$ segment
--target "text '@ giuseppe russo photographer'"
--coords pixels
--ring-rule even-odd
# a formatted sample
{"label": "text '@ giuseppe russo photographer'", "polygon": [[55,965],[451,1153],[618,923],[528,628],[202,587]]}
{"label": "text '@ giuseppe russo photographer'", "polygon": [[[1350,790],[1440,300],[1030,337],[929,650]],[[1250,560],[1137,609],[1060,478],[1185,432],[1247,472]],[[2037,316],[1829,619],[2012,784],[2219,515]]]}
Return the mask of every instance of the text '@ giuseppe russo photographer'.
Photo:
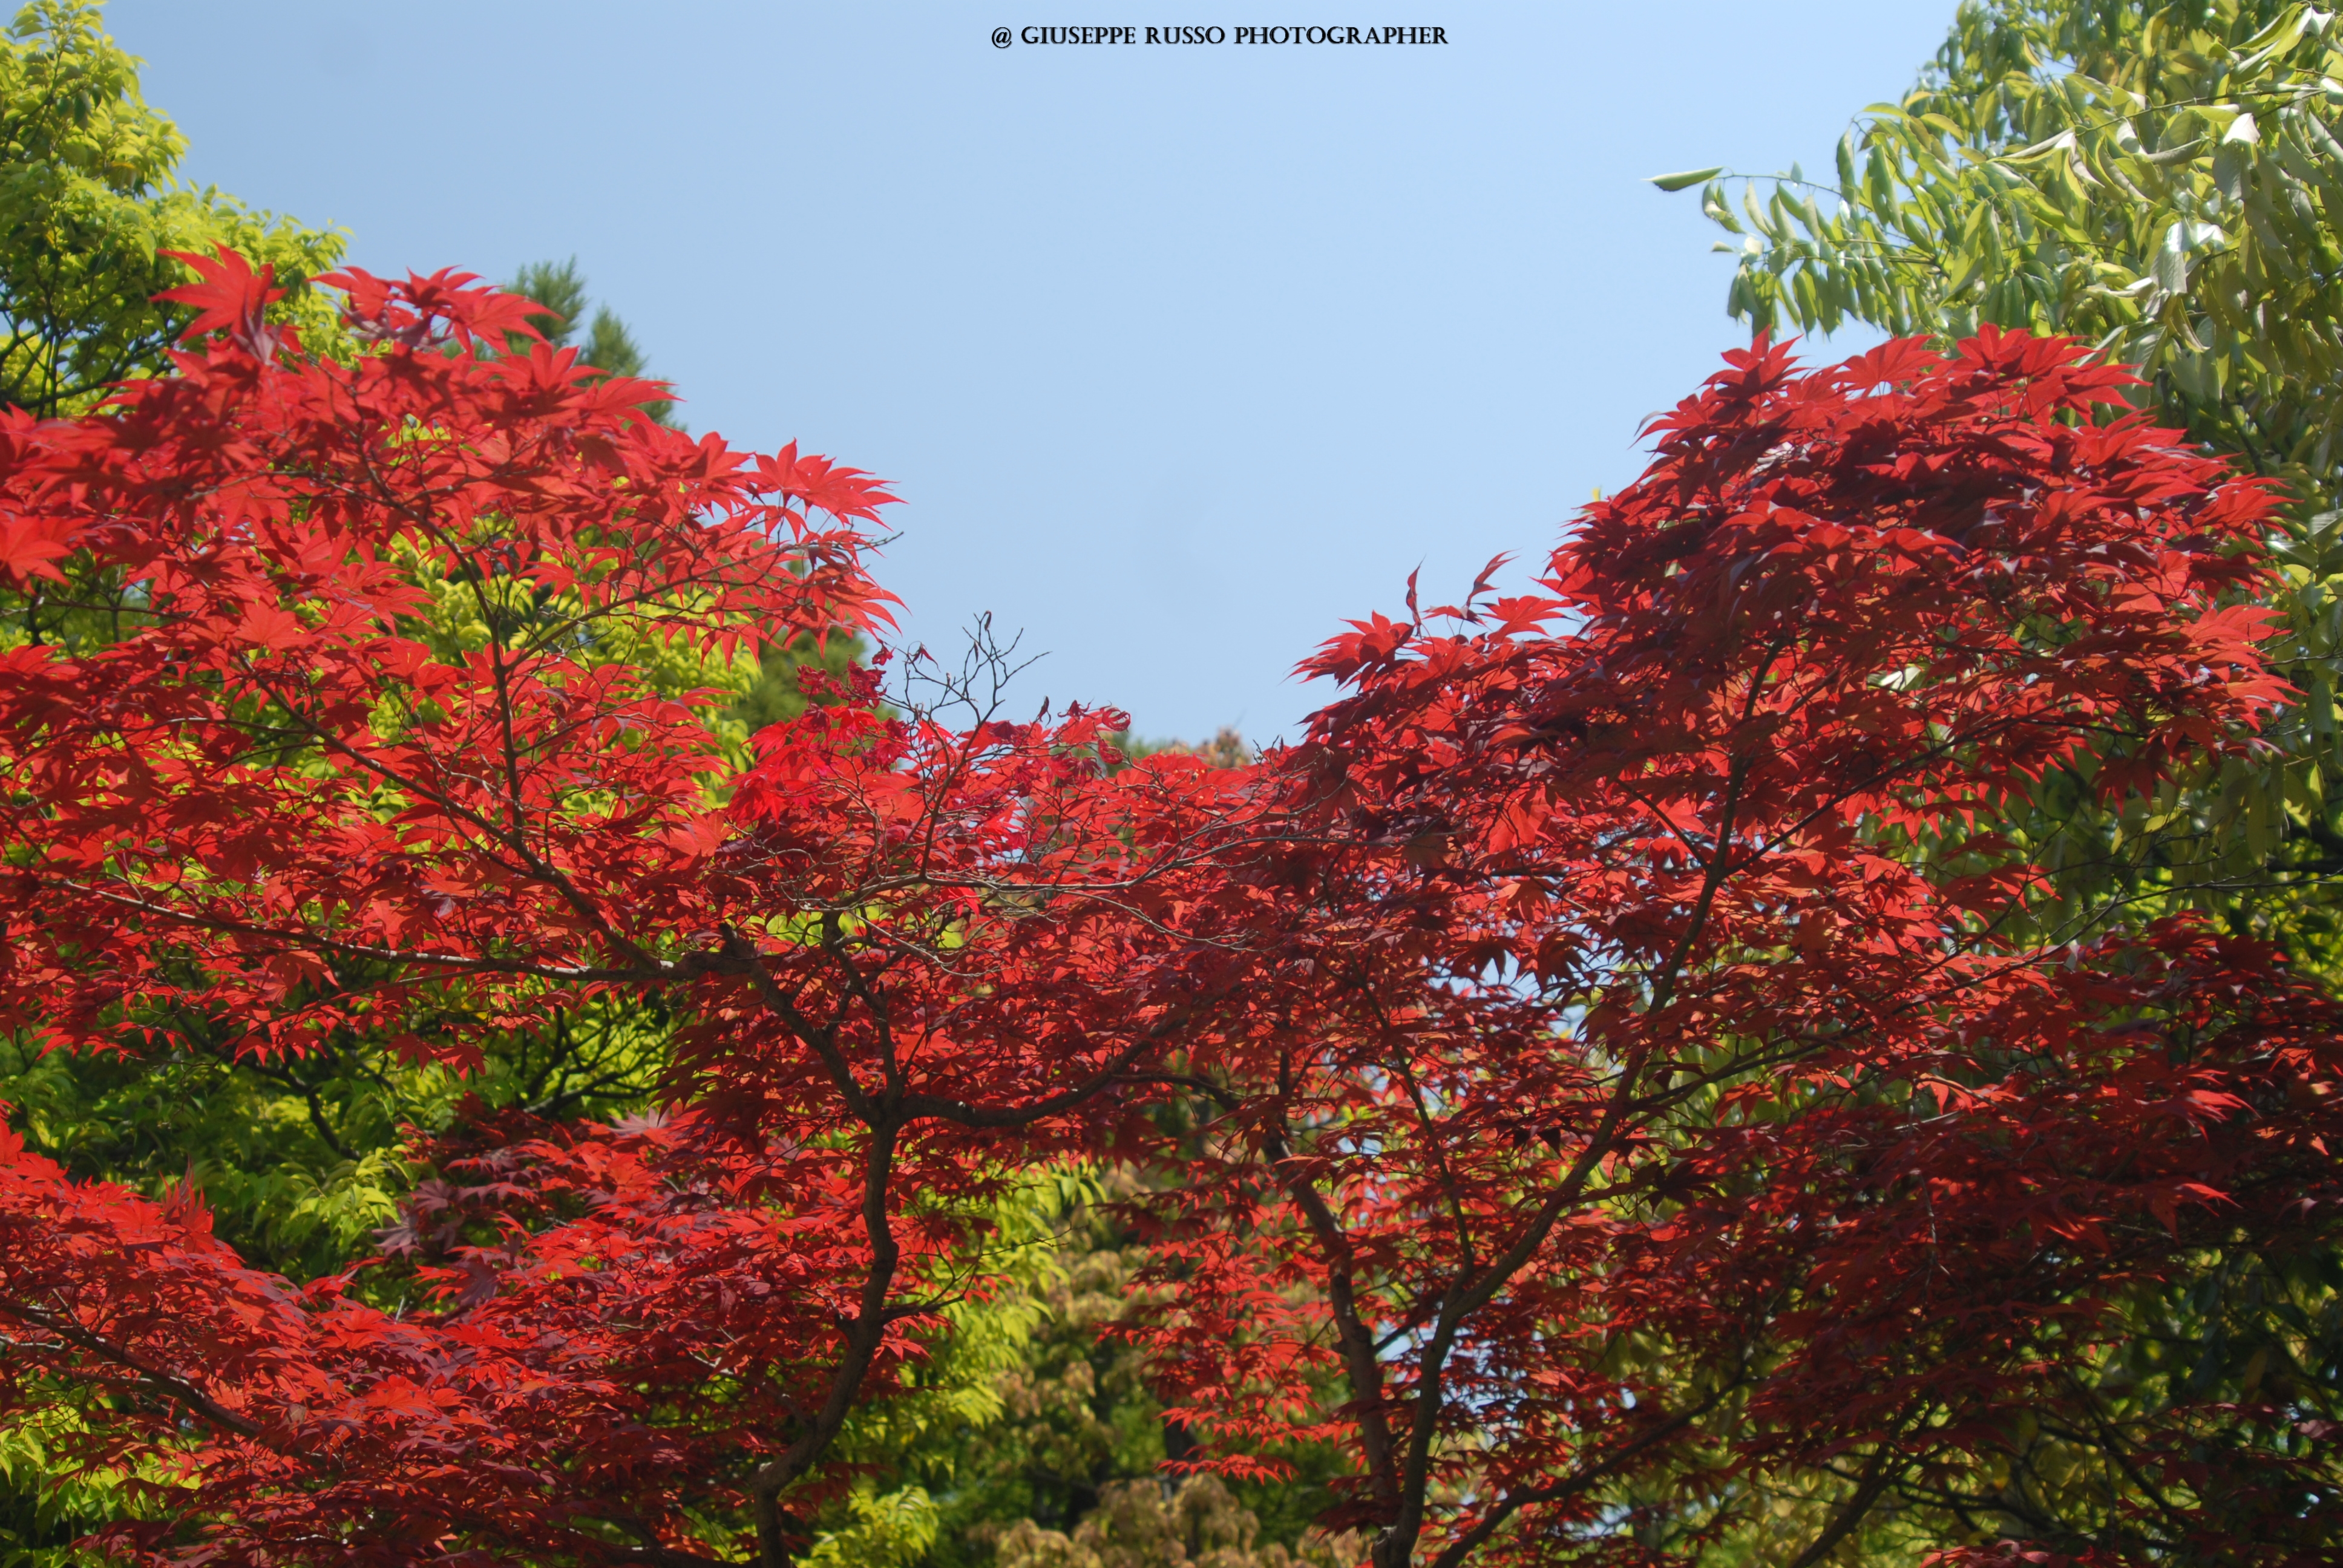
{"label": "text '@ giuseppe russo photographer'", "polygon": [[996,26],[990,36],[995,47],[1007,48],[1014,42],[1038,45],[1446,45],[1445,26],[1237,26],[1030,25],[1015,30]]}

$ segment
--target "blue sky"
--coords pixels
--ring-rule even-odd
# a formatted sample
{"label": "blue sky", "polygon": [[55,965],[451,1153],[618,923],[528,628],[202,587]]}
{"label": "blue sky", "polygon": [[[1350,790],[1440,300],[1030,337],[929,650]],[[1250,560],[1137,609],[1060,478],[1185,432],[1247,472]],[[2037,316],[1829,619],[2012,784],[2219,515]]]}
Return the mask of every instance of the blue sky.
{"label": "blue sky", "polygon": [[[1139,12],[1001,1],[861,5],[411,0],[396,6],[247,0],[113,0],[109,26],[146,63],[146,94],[189,135],[191,178],[351,234],[353,260],[379,272],[455,265],[500,277],[526,260],[572,255],[685,398],[679,417],[752,448],[792,440],[891,478],[905,499],[880,576],[907,603],[905,638],[951,650],[980,611],[1049,656],[1020,681],[1020,698],[1116,703],[1151,737],[1291,734],[1327,694],[1287,672],[1345,618],[1396,608],[1419,565],[1428,598],[1453,597],[1500,550],[1534,565],[1589,493],[1634,477],[1638,422],[1690,390],[1740,334],[1721,309],[1730,267],[1690,195],[1662,196],[1643,176],[1694,166],[1820,167],[1853,113],[1901,93],[1951,24],[1951,0],[1417,6],[1317,22],[1440,25],[1445,46],[991,46],[996,25],[1148,23]],[[1205,3],[1152,22],[1230,26],[1281,21]]]}

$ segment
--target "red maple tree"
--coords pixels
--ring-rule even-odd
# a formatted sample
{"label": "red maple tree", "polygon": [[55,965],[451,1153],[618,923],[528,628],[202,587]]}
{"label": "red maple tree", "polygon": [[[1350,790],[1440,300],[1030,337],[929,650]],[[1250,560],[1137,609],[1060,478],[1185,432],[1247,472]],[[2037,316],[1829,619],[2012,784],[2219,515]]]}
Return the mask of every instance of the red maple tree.
{"label": "red maple tree", "polygon": [[[2044,931],[2045,875],[1995,823],[2053,772],[2119,802],[2237,745],[2280,691],[2257,657],[2261,493],[2115,407],[2126,379],[2062,343],[1989,334],[1946,357],[1907,342],[1810,376],[1761,345],[1663,422],[1654,466],[1555,551],[1540,596],[1361,624],[1311,665],[1347,686],[1298,746],[1232,769],[1175,755],[1119,767],[1109,709],[1007,722],[979,678],[933,676],[923,701],[860,673],[736,762],[708,719],[718,698],[659,672],[779,636],[872,628],[888,602],[862,565],[882,488],[813,457],[748,457],[643,418],[646,385],[597,380],[567,352],[507,350],[531,307],[452,276],[336,278],[368,351],[340,364],[266,323],[268,281],[230,256],[197,261],[205,346],[84,420],[0,427],[0,568],[32,596],[108,583],[118,631],[100,647],[32,642],[0,655],[7,934],[0,1020],[61,1050],[294,1055],[355,1033],[451,1065],[579,1006],[653,1000],[679,1022],[665,1110],[614,1127],[481,1116],[449,1135],[398,1253],[429,1308],[388,1313],[347,1275],[299,1285],[250,1270],[212,1237],[201,1204],[72,1181],[12,1141],[0,1154],[0,1302],[12,1371],[95,1391],[86,1459],[145,1463],[173,1513],[113,1535],[153,1561],[707,1563],[739,1519],[751,1562],[786,1563],[848,1415],[894,1391],[980,1270],[987,1204],[1036,1165],[1073,1158],[1147,1163],[1159,1271],[1134,1321],[1207,1464],[1243,1472],[1293,1439],[1352,1443],[1358,1467],[1333,1523],[1367,1528],[1377,1564],[1664,1555],[1731,1526],[1729,1505],[1655,1545],[1656,1497],[1798,1469],[1838,1479],[1815,1561],[1885,1493],[1988,1446],[2010,1412],[2069,1404],[2125,1284],[2175,1275],[2212,1224],[2279,1240],[2324,1226],[2336,1016],[2278,955],[2188,924]],[[2190,1528],[2315,1541],[2332,1508],[2263,1458],[2207,1486]],[[2197,1465],[2179,1427],[2137,1440],[2145,1466]]]}
{"label": "red maple tree", "polygon": [[[530,307],[454,277],[336,277],[372,351],[340,365],[258,326],[267,282],[228,256],[186,294],[225,334],[89,420],[6,428],[5,519],[19,580],[113,584],[120,624],[102,647],[17,647],[0,669],[0,749],[11,782],[5,1020],[59,1050],[296,1055],[356,1031],[462,1068],[488,1040],[611,999],[663,998],[677,1017],[676,1112],[646,1128],[478,1127],[445,1154],[467,1212],[506,1226],[511,1243],[421,1250],[442,1317],[395,1319],[332,1278],[300,1288],[249,1271],[214,1241],[196,1199],[162,1207],[103,1185],[75,1185],[12,1142],[0,1260],[18,1365],[112,1392],[86,1459],[163,1452],[196,1527],[123,1529],[150,1552],[260,1563],[321,1553],[391,1563],[430,1553],[682,1562],[699,1513],[746,1508],[767,1561],[789,1550],[782,1495],[809,1474],[858,1400],[881,1395],[961,1266],[954,1243],[1019,1162],[1087,1143],[1105,1084],[1221,981],[1152,910],[1201,863],[1179,832],[1205,769],[1167,763],[1098,789],[1097,741],[1114,716],[950,726],[879,711],[873,684],[761,741],[755,767],[734,778],[705,690],[662,690],[652,659],[725,656],[749,641],[870,626],[887,598],[861,571],[862,523],[890,498],[861,474],[792,452],[753,459],[655,426],[635,408],[655,387],[593,377],[571,353],[504,351]],[[1113,975],[1076,1014],[1051,1011],[1071,972]]]}
{"label": "red maple tree", "polygon": [[[2280,690],[2257,656],[2263,493],[2121,406],[2130,377],[2066,343],[1987,331],[1946,357],[1906,340],[1810,375],[1762,342],[1660,420],[1654,462],[1628,490],[1588,508],[1531,597],[1357,623],[1307,667],[1348,686],[1279,765],[1294,817],[1316,827],[1275,854],[1273,923],[1251,932],[1250,1031],[1191,1057],[1182,1081],[1213,1113],[1210,1155],[1168,1151],[1159,1282],[1174,1304],[1144,1337],[1192,1389],[1183,1418],[1242,1448],[1283,1432],[1354,1442],[1360,1468],[1336,1522],[1368,1528],[1377,1565],[1691,1555],[1762,1514],[1782,1476],[1828,1506],[1790,1561],[1819,1562],[1893,1489],[1989,1466],[2023,1420],[2106,1423],[2090,1390],[2127,1290],[2186,1276],[2217,1236],[2308,1251],[2334,1199],[2336,1011],[2276,953],[2180,920],[2126,931],[2100,907],[2063,926],[2047,875],[2001,825],[2054,774],[2117,808],[2239,746]],[[2193,1413],[2174,1411],[2118,1440],[2140,1483],[2113,1530],[2144,1554],[2248,1540],[2288,1562],[2335,1527],[2332,1493],[2279,1451],[2207,1459]],[[2271,1399],[2218,1418],[2324,1441]],[[1296,1410],[1298,1368],[1329,1366],[1339,1396]]]}

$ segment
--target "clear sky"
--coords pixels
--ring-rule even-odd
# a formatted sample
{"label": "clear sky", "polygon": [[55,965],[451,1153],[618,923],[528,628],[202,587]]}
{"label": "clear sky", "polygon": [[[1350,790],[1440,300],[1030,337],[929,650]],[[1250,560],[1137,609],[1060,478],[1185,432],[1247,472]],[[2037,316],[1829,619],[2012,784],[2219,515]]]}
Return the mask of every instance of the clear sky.
{"label": "clear sky", "polygon": [[[192,178],[350,234],[352,260],[380,272],[457,265],[500,278],[526,260],[574,255],[683,397],[679,417],[750,448],[798,441],[893,480],[905,499],[880,575],[907,602],[905,638],[952,649],[980,611],[1046,653],[1020,696],[1116,703],[1151,737],[1290,734],[1326,694],[1288,672],[1345,618],[1396,609],[1419,564],[1428,601],[1453,596],[1500,550],[1534,563],[1589,493],[1634,477],[1638,422],[1688,392],[1738,335],[1722,309],[1730,267],[1691,194],[1662,196],[1643,176],[1694,166],[1820,167],[1853,113],[1901,94],[1951,24],[1952,0],[1704,0],[1312,8],[1319,24],[1441,25],[1444,46],[992,46],[996,25],[1149,24],[1137,9],[999,0],[823,5],[513,0],[113,0],[109,26],[146,63],[146,93],[188,133]],[[1153,16],[1156,26],[1311,22],[1211,2]]]}

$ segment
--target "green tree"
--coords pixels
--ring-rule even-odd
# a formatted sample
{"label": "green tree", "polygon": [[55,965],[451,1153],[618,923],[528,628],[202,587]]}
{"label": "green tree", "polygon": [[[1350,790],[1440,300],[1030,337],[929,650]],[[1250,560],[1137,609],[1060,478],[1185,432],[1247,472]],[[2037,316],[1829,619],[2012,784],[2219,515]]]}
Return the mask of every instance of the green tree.
{"label": "green tree", "polygon": [[186,186],[176,177],[186,141],[171,121],[147,106],[139,94],[136,62],[105,33],[96,0],[35,0],[20,10],[0,43],[0,398],[45,417],[86,407],[108,383],[156,371],[192,312],[152,298],[192,276],[158,251],[204,249],[222,241],[258,262],[268,262],[294,292],[279,309],[321,345],[336,334],[331,307],[303,285],[340,260],[344,236],[254,210],[215,189]]}

